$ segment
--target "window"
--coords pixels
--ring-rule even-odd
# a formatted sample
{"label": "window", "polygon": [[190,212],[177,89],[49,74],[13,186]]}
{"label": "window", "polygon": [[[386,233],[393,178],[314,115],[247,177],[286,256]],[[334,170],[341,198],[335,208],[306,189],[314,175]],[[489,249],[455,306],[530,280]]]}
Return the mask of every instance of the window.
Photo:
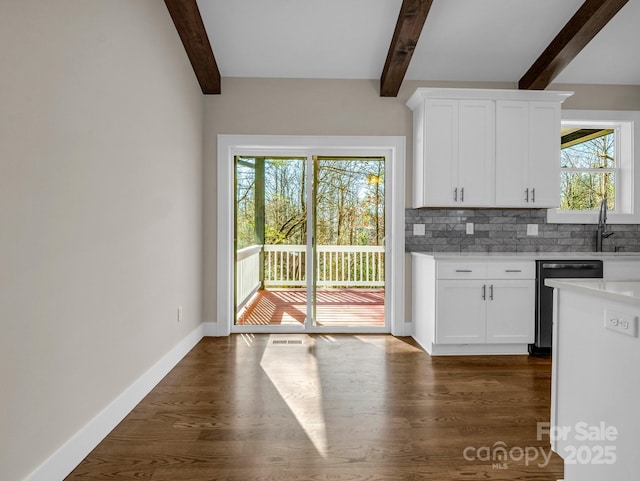
{"label": "window", "polygon": [[634,195],[634,188],[638,169],[634,169],[634,131],[640,127],[640,112],[627,111],[563,111],[560,138],[561,151],[560,158],[560,208],[548,210],[547,221],[551,223],[579,223],[584,224],[597,223],[598,211],[601,202],[606,199],[609,212],[609,223],[640,223],[640,206]]}
{"label": "window", "polygon": [[561,131],[561,170],[560,189],[561,199],[560,210],[585,211],[598,209],[601,201],[606,200],[609,211],[615,212],[616,180],[619,176],[616,151],[616,138],[619,134],[617,128],[599,127],[592,125],[587,128],[565,124]]}

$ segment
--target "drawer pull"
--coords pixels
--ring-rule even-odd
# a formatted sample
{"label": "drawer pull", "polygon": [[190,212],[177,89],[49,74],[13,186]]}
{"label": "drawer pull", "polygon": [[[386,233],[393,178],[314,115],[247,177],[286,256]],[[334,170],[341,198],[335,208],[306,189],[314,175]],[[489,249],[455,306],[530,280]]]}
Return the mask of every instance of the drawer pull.
{"label": "drawer pull", "polygon": [[505,271],[505,272],[512,273],[518,273],[523,271],[519,269],[508,269],[506,270]]}
{"label": "drawer pull", "polygon": [[469,273],[473,272],[472,270],[460,269],[456,269],[456,272],[461,273]]}

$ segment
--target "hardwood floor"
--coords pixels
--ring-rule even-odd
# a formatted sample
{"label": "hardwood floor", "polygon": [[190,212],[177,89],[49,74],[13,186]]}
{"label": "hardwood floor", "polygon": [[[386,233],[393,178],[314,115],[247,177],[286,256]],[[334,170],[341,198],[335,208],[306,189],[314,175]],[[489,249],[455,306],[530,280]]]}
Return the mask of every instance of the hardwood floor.
{"label": "hardwood floor", "polygon": [[[520,480],[553,481],[563,478],[562,460],[554,454],[548,465],[540,467],[541,458],[528,463],[518,458],[519,448],[549,452],[548,439],[536,440],[536,422],[549,420],[550,360],[524,356],[431,358],[410,339],[378,335],[281,335],[233,335],[228,338],[204,338],[66,479],[71,480],[98,480],[203,481],[207,480],[256,481],[473,480]],[[501,445],[513,454],[498,467],[483,455]]]}

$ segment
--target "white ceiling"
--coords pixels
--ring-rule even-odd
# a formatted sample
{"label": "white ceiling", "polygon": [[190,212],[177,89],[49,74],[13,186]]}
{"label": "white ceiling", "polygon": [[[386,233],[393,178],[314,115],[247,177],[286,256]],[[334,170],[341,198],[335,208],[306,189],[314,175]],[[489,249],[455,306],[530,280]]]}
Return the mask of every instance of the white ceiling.
{"label": "white ceiling", "polygon": [[[197,0],[222,77],[343,78],[377,79],[381,75],[402,0]],[[405,78],[413,80],[486,81],[517,82],[585,0],[434,0],[432,7]],[[640,0],[630,1],[557,78],[555,82],[574,83],[640,84],[640,63],[634,50],[640,43]]]}

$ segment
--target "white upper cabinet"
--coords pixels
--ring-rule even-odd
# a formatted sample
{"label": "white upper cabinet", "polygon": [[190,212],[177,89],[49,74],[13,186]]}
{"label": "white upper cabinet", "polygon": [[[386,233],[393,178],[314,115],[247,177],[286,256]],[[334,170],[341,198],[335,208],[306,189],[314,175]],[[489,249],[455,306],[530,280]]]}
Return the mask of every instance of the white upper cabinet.
{"label": "white upper cabinet", "polygon": [[495,202],[496,206],[538,208],[555,207],[559,206],[560,168],[560,103],[547,101],[525,101],[497,100],[496,105],[496,191]]}
{"label": "white upper cabinet", "polygon": [[460,100],[458,130],[459,134],[458,151],[458,184],[460,205],[464,207],[482,207],[492,203],[494,196],[494,168],[495,146],[495,106],[493,102],[488,100]]}
{"label": "white upper cabinet", "polygon": [[414,111],[413,207],[517,207],[540,208],[559,206],[560,116],[560,105],[572,92],[419,88],[406,103]]}
{"label": "white upper cabinet", "polygon": [[533,101],[529,103],[529,135],[532,140],[529,144],[529,151],[528,168],[530,189],[535,189],[534,194],[529,197],[534,207],[545,207],[554,208],[560,206],[560,179],[561,141],[558,134],[561,130],[561,106],[559,102]]}
{"label": "white upper cabinet", "polygon": [[415,199],[419,204],[446,206],[455,204],[454,195],[454,190],[458,180],[458,158],[458,101],[448,99],[430,99],[425,102],[422,115],[423,120],[422,145],[415,148],[423,149],[424,158],[430,160],[419,166],[421,172],[414,172],[416,189],[414,193],[418,192],[421,199]]}
{"label": "white upper cabinet", "polygon": [[421,131],[415,138],[419,140],[414,147],[421,152],[423,161],[416,165],[414,188],[414,203],[418,206],[462,207],[475,207],[484,206],[492,202],[493,194],[493,179],[495,126],[494,116],[495,106],[493,102],[482,100],[426,99],[416,120]]}
{"label": "white upper cabinet", "polygon": [[[528,101],[497,101],[496,116],[496,129],[500,139],[496,149],[497,166],[496,177],[496,204],[501,206],[526,204],[525,191],[528,181],[528,143],[529,139],[528,130],[529,126],[528,109]],[[558,143],[560,140],[560,129],[558,129]]]}

